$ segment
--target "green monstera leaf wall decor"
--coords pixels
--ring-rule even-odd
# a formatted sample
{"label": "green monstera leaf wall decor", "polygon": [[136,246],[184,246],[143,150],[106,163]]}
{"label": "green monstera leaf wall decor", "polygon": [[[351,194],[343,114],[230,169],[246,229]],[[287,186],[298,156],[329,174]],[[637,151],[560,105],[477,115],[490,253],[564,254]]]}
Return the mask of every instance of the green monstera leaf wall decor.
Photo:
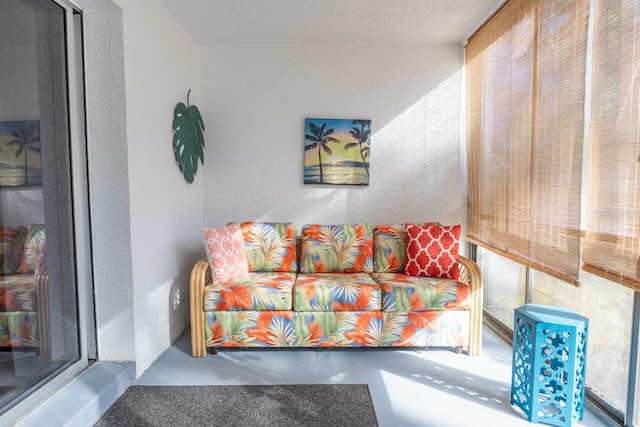
{"label": "green monstera leaf wall decor", "polygon": [[205,130],[204,124],[200,113],[198,109],[195,105],[189,105],[189,95],[191,90],[188,91],[187,98],[187,106],[182,102],[176,105],[174,112],[173,127],[173,147],[176,160],[184,177],[188,183],[192,183],[197,172],[199,160],[204,165],[204,151],[205,143],[203,134]]}

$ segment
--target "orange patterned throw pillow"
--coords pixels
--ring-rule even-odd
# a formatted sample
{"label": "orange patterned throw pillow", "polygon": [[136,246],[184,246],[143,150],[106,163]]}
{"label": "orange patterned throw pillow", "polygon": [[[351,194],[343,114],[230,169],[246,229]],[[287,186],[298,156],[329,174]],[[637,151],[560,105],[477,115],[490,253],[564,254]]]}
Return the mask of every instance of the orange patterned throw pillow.
{"label": "orange patterned throw pillow", "polygon": [[223,282],[247,275],[249,274],[247,260],[242,238],[242,233],[240,224],[234,224],[221,228],[203,228],[203,232],[205,240],[205,247],[215,282]]}
{"label": "orange patterned throw pillow", "polygon": [[459,267],[457,262],[461,229],[460,225],[448,226],[431,225],[422,227],[411,224],[406,224],[407,257],[405,270],[405,274],[412,276],[423,276],[458,280],[460,274]]}

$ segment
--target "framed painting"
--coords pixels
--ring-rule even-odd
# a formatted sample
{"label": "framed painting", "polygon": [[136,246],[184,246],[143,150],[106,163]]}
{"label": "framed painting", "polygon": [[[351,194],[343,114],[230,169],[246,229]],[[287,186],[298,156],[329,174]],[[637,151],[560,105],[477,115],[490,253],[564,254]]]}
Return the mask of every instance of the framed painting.
{"label": "framed painting", "polygon": [[370,148],[371,121],[355,119],[326,119],[306,118],[305,126],[304,184],[364,185],[369,185],[370,166],[369,162]]}
{"label": "framed painting", "polygon": [[0,187],[37,186],[42,186],[42,171],[40,137],[39,122],[35,120],[29,121],[0,121]]}

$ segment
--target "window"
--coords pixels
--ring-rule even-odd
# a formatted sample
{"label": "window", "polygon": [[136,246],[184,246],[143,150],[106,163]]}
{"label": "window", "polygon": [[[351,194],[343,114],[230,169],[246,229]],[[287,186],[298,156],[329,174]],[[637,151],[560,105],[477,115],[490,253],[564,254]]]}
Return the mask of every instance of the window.
{"label": "window", "polygon": [[638,424],[640,405],[634,383],[638,361],[635,349],[640,336],[640,299],[633,293],[640,290],[640,75],[637,71],[640,63],[640,0],[564,0],[560,1],[511,0],[470,39],[467,47],[469,176],[470,199],[469,240],[479,245],[477,260],[484,272],[486,310],[492,319],[512,328],[513,309],[524,301],[570,308],[590,319],[586,384],[590,395],[620,422],[629,423],[631,413]]}
{"label": "window", "polygon": [[591,119],[591,156],[589,194],[589,203],[584,261],[586,270],[640,291],[640,74],[637,69],[640,65],[640,6],[637,1],[621,0],[604,0],[597,2],[593,61],[594,65]]}
{"label": "window", "polygon": [[514,310],[524,304],[525,296],[526,268],[522,265],[503,257],[483,248],[478,248],[476,261],[482,266],[483,281],[488,285],[483,287],[484,291],[484,309],[501,323],[508,326],[509,328],[513,328],[514,316]]}
{"label": "window", "polygon": [[531,284],[533,291],[532,303],[569,308],[589,319],[586,383],[590,390],[603,398],[622,413],[626,407],[627,393],[627,381],[630,371],[630,363],[631,330],[633,311],[633,292],[614,283],[585,272],[580,275],[580,287],[568,286],[554,277],[532,270]]}
{"label": "window", "polygon": [[467,137],[469,164],[469,213],[468,240],[525,265],[540,270],[571,283],[577,284],[580,264],[580,213],[584,103],[589,4],[587,0],[556,0],[552,2],[535,0],[517,0],[509,2],[469,40],[466,50],[468,116]]}

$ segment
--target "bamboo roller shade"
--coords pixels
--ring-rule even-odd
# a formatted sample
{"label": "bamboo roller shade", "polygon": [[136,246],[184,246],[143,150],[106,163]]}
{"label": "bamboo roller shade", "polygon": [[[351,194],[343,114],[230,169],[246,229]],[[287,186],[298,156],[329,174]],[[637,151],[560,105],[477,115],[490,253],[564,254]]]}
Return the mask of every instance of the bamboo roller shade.
{"label": "bamboo roller shade", "polygon": [[584,125],[584,105],[589,1],[585,0],[513,0],[504,5],[469,41],[466,47],[467,99],[467,131],[470,205],[467,240],[528,266],[577,285],[580,265],[580,210]]}
{"label": "bamboo roller shade", "polygon": [[587,217],[587,228],[583,258],[583,269],[631,288],[635,291],[640,291],[640,75],[640,8],[638,1],[620,0],[599,0],[597,4],[594,43],[594,62],[591,119],[591,156]]}

